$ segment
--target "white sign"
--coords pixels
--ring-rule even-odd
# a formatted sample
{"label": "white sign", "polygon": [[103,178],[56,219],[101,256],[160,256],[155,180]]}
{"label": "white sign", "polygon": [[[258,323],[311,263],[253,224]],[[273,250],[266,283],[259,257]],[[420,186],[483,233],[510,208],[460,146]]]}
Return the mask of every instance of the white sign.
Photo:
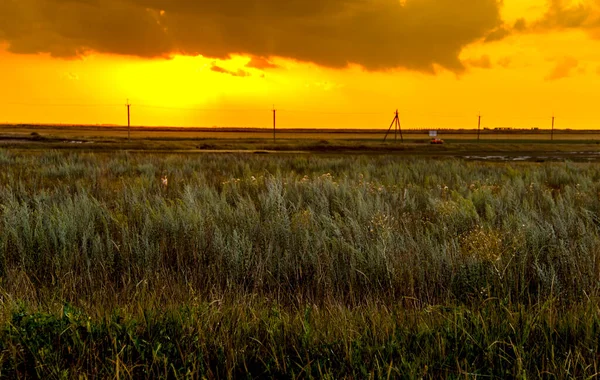
{"label": "white sign", "polygon": [[431,130],[430,132],[429,130],[429,137],[437,137],[437,131],[435,131]]}

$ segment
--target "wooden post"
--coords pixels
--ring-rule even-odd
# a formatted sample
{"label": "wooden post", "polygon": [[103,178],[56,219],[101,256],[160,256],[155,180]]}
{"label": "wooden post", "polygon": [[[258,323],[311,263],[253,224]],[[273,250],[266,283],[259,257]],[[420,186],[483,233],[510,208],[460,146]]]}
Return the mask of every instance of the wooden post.
{"label": "wooden post", "polygon": [[127,100],[127,108],[128,126],[128,140],[130,143],[130,107],[129,100]]}
{"label": "wooden post", "polygon": [[273,106],[273,140],[275,143],[276,139],[276,114],[277,110],[275,108],[273,104]]}

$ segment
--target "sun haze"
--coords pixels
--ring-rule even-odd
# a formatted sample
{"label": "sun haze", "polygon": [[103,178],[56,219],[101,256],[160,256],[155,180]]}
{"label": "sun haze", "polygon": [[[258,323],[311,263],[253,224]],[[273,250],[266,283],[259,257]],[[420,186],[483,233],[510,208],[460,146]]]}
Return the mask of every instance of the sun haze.
{"label": "sun haze", "polygon": [[53,123],[124,124],[127,99],[132,105],[133,122],[137,125],[269,127],[272,104],[279,110],[281,127],[334,128],[385,128],[398,108],[405,128],[473,128],[479,111],[484,115],[485,127],[547,128],[554,113],[561,128],[596,128],[600,122],[600,113],[596,108],[595,90],[600,84],[600,1],[534,0],[247,0],[196,1],[188,0],[7,0],[0,2],[0,123]]}

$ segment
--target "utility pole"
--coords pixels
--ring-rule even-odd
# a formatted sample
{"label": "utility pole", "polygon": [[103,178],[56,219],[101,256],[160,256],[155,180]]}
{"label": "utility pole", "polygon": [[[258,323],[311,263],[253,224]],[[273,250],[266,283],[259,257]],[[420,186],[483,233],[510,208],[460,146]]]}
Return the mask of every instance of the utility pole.
{"label": "utility pole", "polygon": [[127,105],[126,103],[127,108],[128,126],[128,141],[130,141],[130,108],[131,104],[129,103],[129,99],[127,99]]}
{"label": "utility pole", "polygon": [[480,139],[480,135],[481,121],[481,113],[479,113],[478,120],[478,125],[477,140],[479,143]]}
{"label": "utility pole", "polygon": [[552,124],[551,137],[551,141],[553,141],[554,130],[555,124],[555,117],[553,114],[552,119]]}
{"label": "utility pole", "polygon": [[272,109],[273,115],[273,140],[275,143],[276,139],[276,115],[277,109],[276,111],[274,104],[273,107],[273,111]]}
{"label": "utility pole", "polygon": [[384,142],[385,142],[392,128],[393,127],[394,127],[394,131],[395,141],[397,141],[397,137],[398,131],[400,134],[402,144],[403,142],[403,138],[401,126],[399,118],[399,113],[396,109],[395,116],[384,138]]}

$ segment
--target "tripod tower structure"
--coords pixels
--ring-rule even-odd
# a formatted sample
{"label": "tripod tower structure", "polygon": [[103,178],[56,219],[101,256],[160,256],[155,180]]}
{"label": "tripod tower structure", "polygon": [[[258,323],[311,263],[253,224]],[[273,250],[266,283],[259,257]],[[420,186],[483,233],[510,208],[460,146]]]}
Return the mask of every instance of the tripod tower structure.
{"label": "tripod tower structure", "polygon": [[403,142],[403,137],[400,120],[399,119],[399,113],[396,109],[395,116],[384,138],[384,142],[386,141],[388,136],[391,132],[392,128],[394,128],[394,138],[396,142],[398,133],[400,134],[401,142]]}

